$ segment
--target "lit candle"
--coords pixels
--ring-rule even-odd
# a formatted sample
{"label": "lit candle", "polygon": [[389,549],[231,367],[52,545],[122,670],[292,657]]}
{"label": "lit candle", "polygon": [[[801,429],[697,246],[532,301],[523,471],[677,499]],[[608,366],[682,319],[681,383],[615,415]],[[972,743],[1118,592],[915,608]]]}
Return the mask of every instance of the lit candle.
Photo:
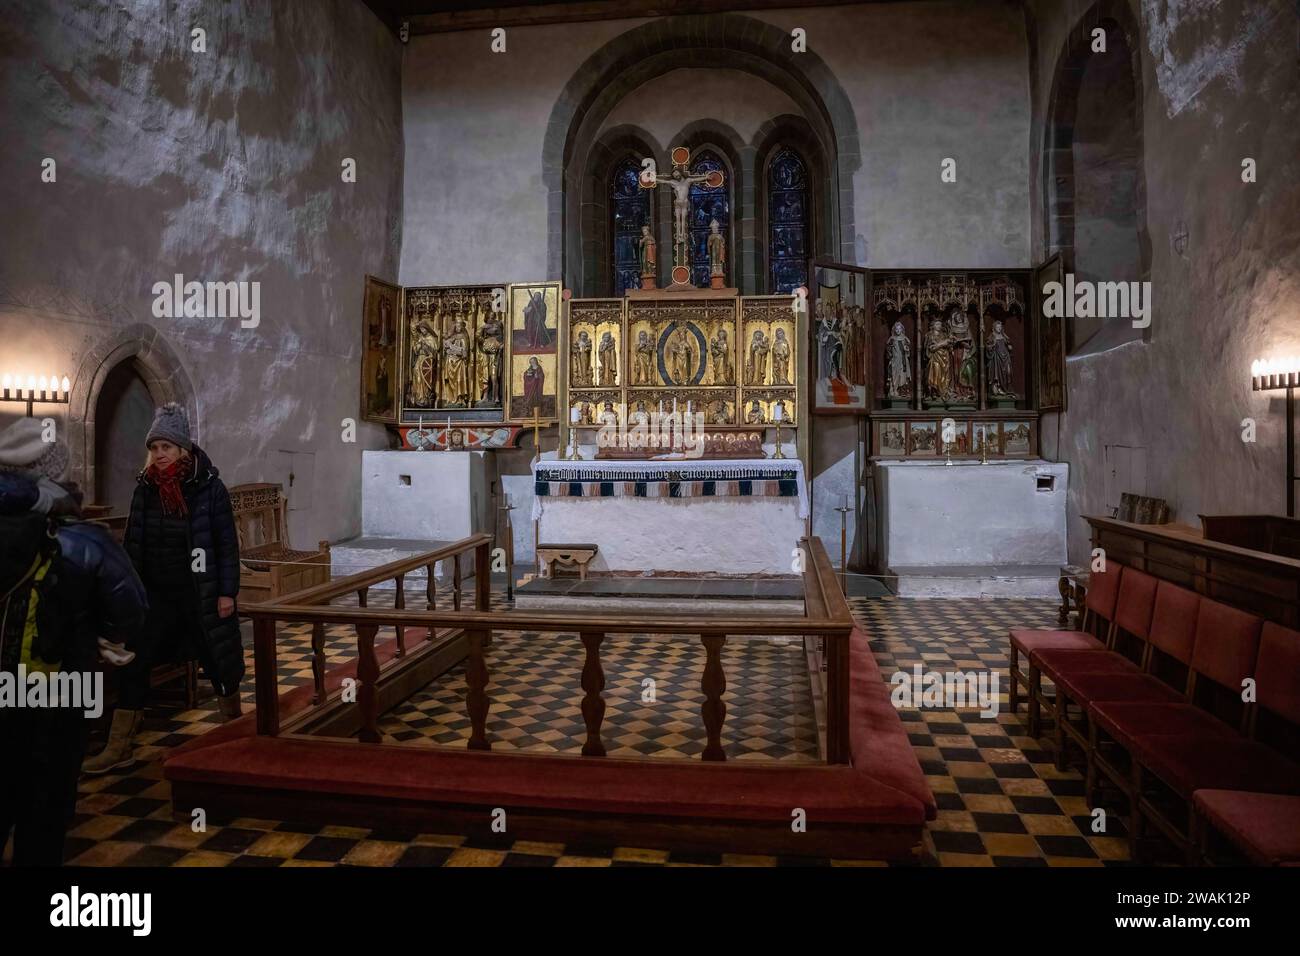
{"label": "lit candle", "polygon": [[70,391],[70,382],[68,376],[63,376],[61,384],[61,390],[66,396]]}
{"label": "lit candle", "polygon": [[38,383],[39,391],[44,394],[48,388],[48,381],[45,376],[41,375],[39,379]]}
{"label": "lit candle", "polygon": [[26,390],[29,398],[34,392],[36,385],[36,380],[34,376],[29,374],[27,378],[27,385]]}
{"label": "lit candle", "polygon": [[0,381],[0,387],[7,391],[12,387],[12,376],[7,372]]}

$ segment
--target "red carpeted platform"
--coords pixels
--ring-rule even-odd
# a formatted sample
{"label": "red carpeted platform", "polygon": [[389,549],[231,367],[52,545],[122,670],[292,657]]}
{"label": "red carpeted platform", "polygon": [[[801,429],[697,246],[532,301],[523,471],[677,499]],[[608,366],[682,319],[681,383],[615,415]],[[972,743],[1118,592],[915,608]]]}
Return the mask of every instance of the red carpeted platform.
{"label": "red carpeted platform", "polygon": [[[340,824],[489,832],[493,809],[506,809],[508,832],[521,839],[617,839],[621,845],[892,858],[905,857],[918,842],[925,822],[935,817],[936,805],[863,633],[855,629],[851,638],[851,765],[760,766],[753,764],[492,753],[338,741],[256,737],[253,715],[212,731],[170,755],[163,766],[179,812],[202,806],[211,815],[226,814]],[[280,696],[282,718],[310,707],[311,689],[303,687]],[[351,665],[333,669],[328,682],[335,687],[355,669]],[[806,813],[806,833],[791,829],[797,808]],[[378,650],[382,661],[394,653],[390,642]]]}

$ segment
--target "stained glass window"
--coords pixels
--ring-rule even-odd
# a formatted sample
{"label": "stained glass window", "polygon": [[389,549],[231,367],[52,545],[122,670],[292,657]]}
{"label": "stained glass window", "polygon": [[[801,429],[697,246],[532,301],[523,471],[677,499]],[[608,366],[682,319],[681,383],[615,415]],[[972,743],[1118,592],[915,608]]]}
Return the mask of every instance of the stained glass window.
{"label": "stained glass window", "polygon": [[770,294],[780,294],[807,285],[807,251],[809,243],[808,196],[808,178],[805,164],[799,154],[787,147],[780,147],[773,155],[768,165],[769,270]]}
{"label": "stained glass window", "polygon": [[612,221],[612,235],[614,286],[614,295],[621,297],[628,288],[640,288],[639,242],[642,225],[650,224],[650,201],[651,191],[640,188],[638,181],[641,165],[635,157],[629,157],[616,166],[611,179],[610,194],[610,206]]}
{"label": "stained glass window", "polygon": [[722,171],[726,179],[721,186],[711,187],[703,183],[694,183],[690,188],[690,200],[691,218],[689,223],[691,282],[698,287],[708,287],[710,283],[710,262],[707,246],[711,220],[717,219],[721,234],[727,239],[726,260],[729,273],[734,261],[734,250],[730,248],[731,239],[730,222],[730,172],[715,152],[705,149],[694,155],[689,174],[696,175],[715,170]]}

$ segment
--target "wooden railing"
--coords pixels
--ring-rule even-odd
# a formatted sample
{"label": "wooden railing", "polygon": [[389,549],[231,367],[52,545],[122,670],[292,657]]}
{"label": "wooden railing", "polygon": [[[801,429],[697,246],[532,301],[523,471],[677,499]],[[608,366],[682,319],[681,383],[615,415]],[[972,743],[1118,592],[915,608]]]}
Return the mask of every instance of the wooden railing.
{"label": "wooden railing", "polygon": [[[728,638],[798,636],[821,643],[824,672],[812,676],[822,684],[825,708],[825,753],[828,763],[849,763],[848,712],[850,611],[820,538],[804,538],[804,614],[748,616],[661,614],[630,610],[616,615],[528,610],[490,611],[490,538],[478,534],[452,545],[249,608],[247,613],[254,621],[258,734],[273,736],[303,731],[340,710],[340,693],[326,695],[323,644],[326,625],[351,625],[357,634],[357,697],[360,741],[379,741],[380,684],[405,690],[400,673],[416,665],[416,653],[407,653],[403,633],[408,629],[424,629],[429,645],[420,658],[429,659],[436,636],[439,649],[461,640],[466,667],[466,708],[471,727],[468,749],[487,751],[493,749],[487,733],[490,675],[484,654],[495,631],[524,631],[578,634],[584,649],[581,708],[587,735],[581,753],[597,758],[606,752],[602,729],[605,707],[601,646],[609,634],[698,635],[705,654],[701,714],[707,737],[703,760],[722,762],[726,680],[721,654]],[[281,623],[311,623],[313,630],[313,670],[316,692],[309,712],[293,716],[292,725],[281,728],[277,682],[277,625]],[[419,567],[428,568],[427,608],[418,611],[404,606],[402,576]],[[449,610],[436,608],[433,566],[437,561],[453,560],[454,606]],[[475,596],[473,610],[459,607],[460,559],[473,553]],[[397,583],[394,609],[366,608],[365,590],[388,579]],[[381,670],[375,651],[375,637],[379,627],[395,627],[398,648]],[[323,606],[330,600],[355,590],[360,608]]]}
{"label": "wooden railing", "polygon": [[1103,549],[1107,557],[1207,596],[1293,628],[1300,627],[1300,560],[1212,540],[1193,527],[1177,525],[1139,525],[1099,516],[1084,516],[1091,528],[1092,547]]}

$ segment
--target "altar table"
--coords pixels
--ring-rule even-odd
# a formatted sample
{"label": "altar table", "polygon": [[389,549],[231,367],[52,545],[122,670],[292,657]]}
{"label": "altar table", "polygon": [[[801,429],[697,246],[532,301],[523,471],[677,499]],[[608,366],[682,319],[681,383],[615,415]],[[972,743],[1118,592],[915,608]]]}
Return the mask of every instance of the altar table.
{"label": "altar table", "polygon": [[534,493],[533,514],[540,540],[562,542],[591,541],[601,549],[590,566],[592,571],[745,575],[794,573],[795,550],[805,532],[809,512],[807,486],[802,462],[797,459],[572,461],[549,459],[533,463]]}

